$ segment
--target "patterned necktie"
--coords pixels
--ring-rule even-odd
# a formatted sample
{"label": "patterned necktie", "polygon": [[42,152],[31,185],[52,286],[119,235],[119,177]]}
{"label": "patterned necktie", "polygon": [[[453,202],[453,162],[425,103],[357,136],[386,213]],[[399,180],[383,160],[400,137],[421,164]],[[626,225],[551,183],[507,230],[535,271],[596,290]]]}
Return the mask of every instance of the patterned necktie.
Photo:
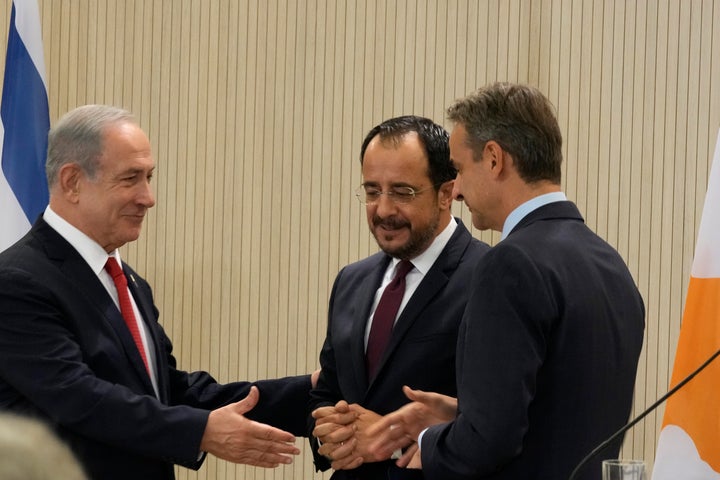
{"label": "patterned necktie", "polygon": [[122,269],[114,258],[108,258],[105,268],[112,278],[117,289],[121,313],[130,332],[137,347],[148,372],[150,372],[148,361],[142,341],[136,317],[132,305],[128,289],[126,277]]}
{"label": "patterned necktie", "polygon": [[374,313],[366,351],[366,365],[369,379],[373,378],[379,365],[382,356],[389,341],[395,320],[405,292],[405,278],[408,272],[413,269],[413,264],[409,261],[403,260],[397,265],[395,276],[385,289]]}

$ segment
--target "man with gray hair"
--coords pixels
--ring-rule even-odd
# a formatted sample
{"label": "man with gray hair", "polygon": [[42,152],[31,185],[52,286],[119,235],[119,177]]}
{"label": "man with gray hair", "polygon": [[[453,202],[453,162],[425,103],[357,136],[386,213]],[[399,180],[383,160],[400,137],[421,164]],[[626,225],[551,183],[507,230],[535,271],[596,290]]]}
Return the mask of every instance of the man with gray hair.
{"label": "man with gray hair", "polygon": [[268,467],[289,463],[299,451],[293,442],[304,430],[311,380],[309,375],[252,383],[241,382],[219,385],[207,372],[186,372],[177,368],[170,341],[161,327],[149,284],[120,259],[119,247],[138,238],[145,215],[156,203],[150,184],[155,167],[148,138],[128,111],[108,106],[90,105],[71,110],[49,133],[47,169],[50,204],[28,234],[0,255],[0,409],[21,413],[44,420],[70,445],[92,479],[174,479],[173,463],[198,469],[207,452],[232,462]]}

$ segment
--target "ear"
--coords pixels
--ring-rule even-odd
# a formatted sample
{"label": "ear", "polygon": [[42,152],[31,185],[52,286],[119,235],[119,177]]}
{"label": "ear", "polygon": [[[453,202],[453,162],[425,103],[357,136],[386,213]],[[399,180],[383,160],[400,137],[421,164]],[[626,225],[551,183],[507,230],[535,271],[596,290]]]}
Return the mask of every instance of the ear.
{"label": "ear", "polygon": [[452,193],[454,185],[454,180],[450,180],[442,184],[439,189],[438,194],[438,201],[441,209],[450,209],[452,205],[453,201],[453,197]]}
{"label": "ear", "polygon": [[79,196],[81,180],[84,178],[84,173],[78,164],[74,163],[66,163],[60,169],[58,175],[58,186],[63,197],[72,203],[77,203]]}
{"label": "ear", "polygon": [[491,140],[486,143],[484,150],[484,157],[487,162],[487,167],[492,176],[498,177],[507,169],[510,167],[511,160],[509,156],[499,144],[495,140]]}

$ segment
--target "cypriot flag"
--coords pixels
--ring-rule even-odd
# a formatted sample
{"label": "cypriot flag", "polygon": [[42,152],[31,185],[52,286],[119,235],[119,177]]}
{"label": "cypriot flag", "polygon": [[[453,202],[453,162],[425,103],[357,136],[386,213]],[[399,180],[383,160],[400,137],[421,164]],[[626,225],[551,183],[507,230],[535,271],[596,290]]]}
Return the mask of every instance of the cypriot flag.
{"label": "cypriot flag", "polygon": [[[666,407],[662,430],[659,437],[652,480],[720,480],[720,359],[717,359],[670,398]],[[675,385],[692,372],[720,348],[720,135],[719,131],[703,210],[673,371],[671,385]]]}

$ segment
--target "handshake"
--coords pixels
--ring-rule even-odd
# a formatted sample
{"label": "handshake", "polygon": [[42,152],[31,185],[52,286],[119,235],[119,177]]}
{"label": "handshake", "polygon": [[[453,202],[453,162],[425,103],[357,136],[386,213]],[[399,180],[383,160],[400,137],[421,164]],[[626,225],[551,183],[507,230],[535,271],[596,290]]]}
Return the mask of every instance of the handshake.
{"label": "handshake", "polygon": [[405,468],[421,468],[419,446],[416,440],[421,432],[429,426],[450,421],[455,418],[457,410],[457,398],[435,393],[412,389],[406,386],[402,390],[411,402],[384,417],[357,404],[349,404],[342,399],[334,406],[321,407],[313,411],[312,415],[316,422],[313,435],[320,442],[319,453],[330,460],[334,470],[353,469],[365,463],[396,459],[397,466]]}

